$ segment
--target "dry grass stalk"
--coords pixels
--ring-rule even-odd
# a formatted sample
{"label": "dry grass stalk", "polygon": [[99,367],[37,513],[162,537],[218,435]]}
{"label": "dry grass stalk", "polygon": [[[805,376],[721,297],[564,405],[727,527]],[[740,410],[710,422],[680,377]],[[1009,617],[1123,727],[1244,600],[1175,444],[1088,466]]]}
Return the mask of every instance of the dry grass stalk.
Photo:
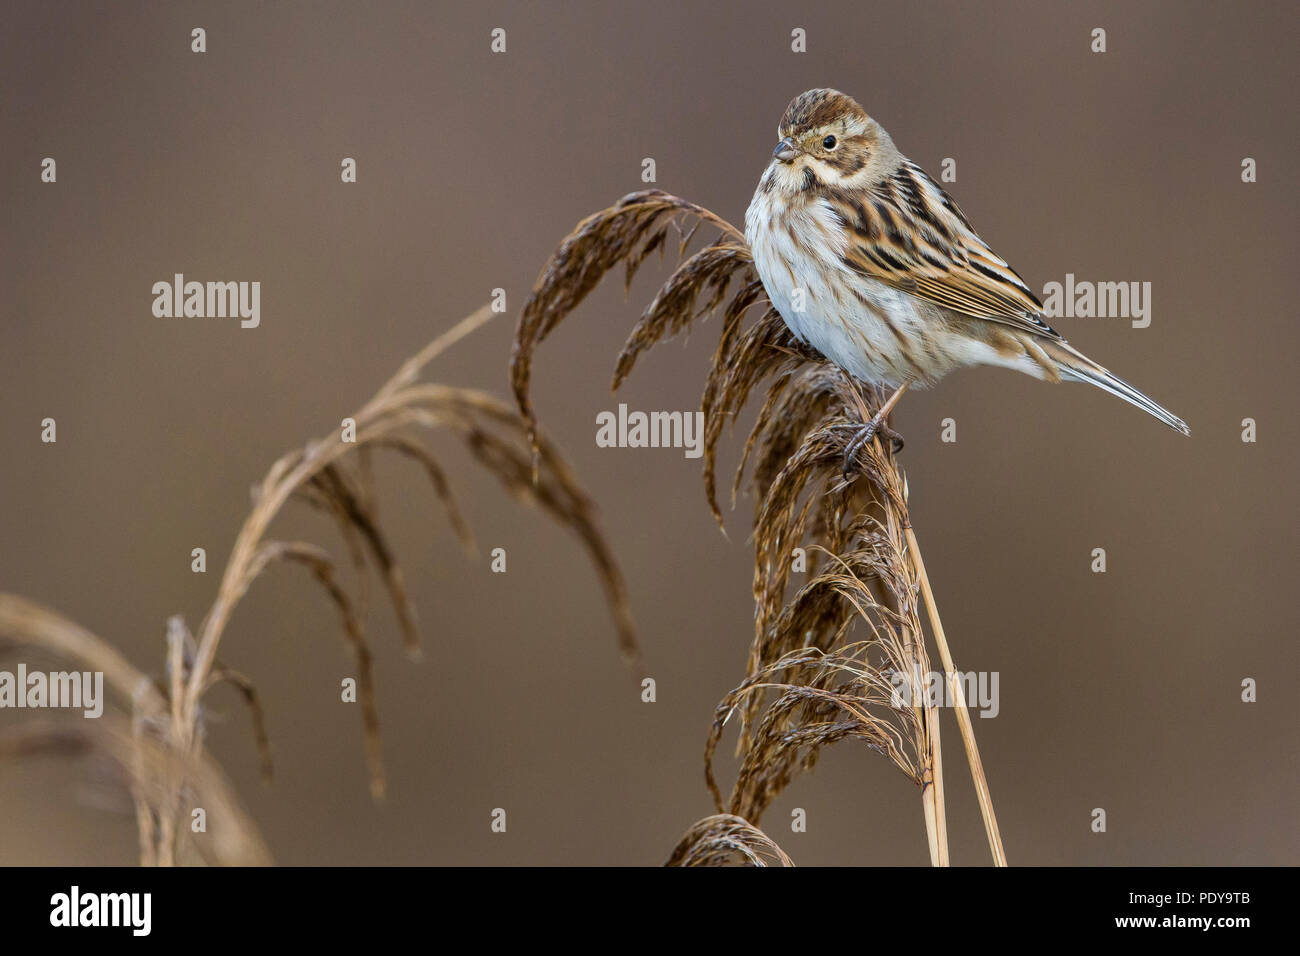
{"label": "dry grass stalk", "polygon": [[907,529],[908,544],[914,557],[924,601],[945,672],[945,679],[949,693],[954,701],[968,761],[980,806],[987,837],[995,865],[1007,866],[1008,862],[1002,843],[989,788],[973,732],[973,728],[961,681],[957,679],[957,673],[948,645],[933,593],[914,532],[909,525]]}
{"label": "dry grass stalk", "polygon": [[[614,267],[624,264],[627,286],[645,260],[675,237],[679,263],[637,322],[616,364],[613,387],[619,387],[641,354],[713,312],[721,316],[719,339],[700,405],[705,415],[704,485],[709,505],[721,526],[715,477],[719,440],[761,387],[764,397],[732,483],[732,504],[748,473],[756,505],[753,519],[755,627],[745,682],[721,703],[707,747],[708,779],[720,812],[725,806],[711,771],[722,723],[738,713],[740,772],[726,807],[752,823],[794,774],[811,767],[821,746],[850,736],[862,739],[891,758],[920,787],[933,863],[947,863],[937,712],[924,694],[913,694],[914,706],[899,710],[884,693],[890,673],[903,672],[920,688],[928,671],[917,593],[929,590],[908,515],[906,484],[896,459],[875,440],[856,453],[861,478],[846,484],[839,475],[846,442],[885,397],[861,386],[795,340],[764,295],[741,231],[703,208],[657,190],[634,193],[579,223],[543,269],[519,318],[511,365],[511,382],[521,415],[535,435],[536,417],[529,393],[535,350]],[[792,557],[798,547],[807,554],[809,580],[791,597]],[[969,719],[959,723],[973,768],[979,759]],[[982,772],[975,773],[986,822],[993,817]],[[687,250],[701,228],[719,234],[688,257]],[[926,606],[933,634],[942,635],[931,594]],[[869,630],[870,638],[859,642],[848,635],[855,623]],[[941,646],[950,681],[954,675],[945,639]]]}
{"label": "dry grass stalk", "polygon": [[[413,603],[378,516],[370,474],[370,451],[385,448],[413,460],[426,472],[459,540],[472,550],[472,538],[456,506],[441,467],[417,436],[422,430],[445,429],[460,438],[478,464],[495,477],[512,496],[543,511],[577,535],[593,563],[614,616],[620,647],[628,661],[640,663],[623,577],[595,520],[592,505],[558,452],[505,403],[480,391],[418,382],[423,367],[493,315],[484,306],[415,355],[354,417],[355,441],[337,430],[277,460],[254,491],[254,504],[237,537],[215,599],[194,636],[178,617],[169,622],[165,680],[156,683],[146,678],[107,643],[69,621],[17,597],[0,594],[0,635],[54,652],[88,670],[102,671],[132,717],[134,754],[127,760],[120,737],[109,737],[105,744],[131,771],[142,841],[142,863],[172,864],[180,858],[193,793],[214,771],[204,751],[203,697],[215,684],[231,683],[249,705],[264,772],[270,771],[270,747],[256,689],[248,677],[223,665],[216,655],[232,614],[251,585],[273,565],[287,562],[305,567],[322,586],[339,613],[345,638],[355,662],[366,756],[373,796],[381,798],[385,788],[371,654],[363,623],[364,590],[356,600],[341,585],[330,554],[313,544],[267,539],[269,527],[287,502],[298,499],[324,511],[337,522],[356,568],[376,570],[395,612],[408,653],[419,654],[419,632]],[[248,845],[262,845],[250,835]]]}
{"label": "dry grass stalk", "polygon": [[[141,822],[156,818],[141,818],[140,809],[163,807],[175,801],[172,794],[165,790],[166,782],[182,775],[185,782],[184,804],[203,808],[206,819],[204,832],[191,832],[187,814],[184,827],[185,840],[175,844],[175,862],[225,866],[264,866],[273,864],[270,851],[223,771],[210,756],[202,752],[183,761],[158,736],[135,733],[129,720],[107,714],[88,727],[89,721],[60,721],[45,719],[31,720],[0,735],[0,759],[52,755],[67,757],[96,753],[109,756],[130,788]],[[140,830],[141,863],[147,865],[157,864],[158,834],[145,827]]]}
{"label": "dry grass stalk", "polygon": [[203,752],[182,756],[167,746],[163,730],[169,722],[169,700],[157,681],[140,671],[106,641],[72,621],[33,602],[14,595],[0,594],[0,635],[6,636],[1,648],[10,653],[20,647],[35,647],[104,675],[107,691],[129,704],[130,720],[107,710],[98,720],[37,718],[0,733],[0,760],[47,755],[75,756],[98,752],[109,756],[127,781],[136,807],[142,864],[156,863],[162,835],[158,828],[159,810],[175,801],[169,781],[185,778],[187,804],[204,808],[207,816],[207,832],[192,833],[183,847],[205,862],[220,865],[267,865],[272,858],[259,832],[217,764]]}
{"label": "dry grass stalk", "polygon": [[684,834],[665,866],[672,867],[699,867],[741,865],[764,867],[775,865],[792,868],[795,864],[784,851],[763,832],[742,818],[729,814],[716,814],[698,821]]}

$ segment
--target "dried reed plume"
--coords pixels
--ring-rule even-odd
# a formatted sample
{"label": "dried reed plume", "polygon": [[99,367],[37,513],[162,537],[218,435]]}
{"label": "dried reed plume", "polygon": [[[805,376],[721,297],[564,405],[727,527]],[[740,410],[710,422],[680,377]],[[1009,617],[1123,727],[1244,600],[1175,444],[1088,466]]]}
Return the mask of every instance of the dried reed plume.
{"label": "dried reed plume", "polygon": [[[376,570],[396,614],[407,652],[418,656],[420,642],[414,606],[378,516],[369,460],[375,450],[390,449],[424,469],[461,543],[472,552],[473,543],[439,464],[419,437],[422,430],[446,429],[461,439],[475,460],[516,498],[540,509],[577,535],[595,567],[612,610],[622,653],[635,664],[639,655],[622,575],[596,522],[590,502],[559,453],[507,405],[484,392],[417,381],[426,364],[492,317],[487,306],[463,320],[408,361],[352,419],[354,435],[341,428],[275,461],[253,493],[254,504],[237,537],[213,603],[193,635],[178,616],[168,622],[164,677],[157,681],[136,668],[108,642],[55,613],[17,596],[0,594],[0,635],[14,644],[44,649],[91,671],[101,671],[130,719],[106,718],[96,733],[39,725],[24,726],[0,741],[0,753],[66,752],[96,745],[126,769],[136,806],[143,864],[183,863],[193,849],[204,860],[221,863],[265,863],[271,859],[264,843],[204,747],[204,695],[217,683],[233,685],[252,710],[255,736],[264,771],[270,773],[270,746],[255,687],[248,677],[225,666],[216,656],[231,615],[252,584],[275,563],[303,565],[321,585],[338,611],[355,666],[367,765],[374,798],[382,798],[385,786],[370,648],[364,625],[365,569]],[[335,564],[326,551],[311,543],[270,539],[267,530],[288,501],[297,499],[320,509],[336,521],[364,586],[355,599],[340,584]],[[213,818],[206,834],[192,834],[184,822],[193,806],[203,806]]]}
{"label": "dried reed plume", "polygon": [[793,868],[794,864],[776,843],[760,830],[742,818],[728,814],[717,814],[698,821],[683,836],[666,865],[672,867],[723,866],[739,863],[759,867],[774,865]]}
{"label": "dried reed plume", "polygon": [[[922,688],[930,670],[919,610],[924,607],[954,700],[995,863],[1006,863],[972,729],[908,514],[906,482],[893,452],[876,440],[857,451],[855,480],[844,481],[841,467],[848,442],[884,397],[855,381],[796,340],[767,301],[742,232],[708,210],[658,190],[634,193],[577,224],[544,267],[519,318],[511,364],[511,382],[519,409],[534,442],[539,434],[529,388],[536,348],[614,267],[625,266],[625,289],[648,256],[675,242],[678,264],[636,323],[616,363],[612,387],[617,390],[641,354],[713,313],[720,315],[719,340],[700,403],[705,416],[704,484],[707,500],[720,526],[715,461],[720,438],[761,387],[763,399],[731,485],[732,503],[748,476],[756,507],[753,515],[755,628],[744,681],[720,703],[706,746],[706,778],[719,814],[696,825],[673,856],[718,862],[725,856],[708,850],[720,818],[756,826],[765,807],[801,772],[812,769],[822,746],[853,737],[886,756],[920,787],[932,863],[948,863],[937,710]],[[726,723],[738,714],[740,770],[725,802],[713,773],[713,757]],[[792,557],[806,554],[808,581],[791,596]],[[687,256],[699,231],[717,235]],[[898,698],[897,687],[917,691]]]}

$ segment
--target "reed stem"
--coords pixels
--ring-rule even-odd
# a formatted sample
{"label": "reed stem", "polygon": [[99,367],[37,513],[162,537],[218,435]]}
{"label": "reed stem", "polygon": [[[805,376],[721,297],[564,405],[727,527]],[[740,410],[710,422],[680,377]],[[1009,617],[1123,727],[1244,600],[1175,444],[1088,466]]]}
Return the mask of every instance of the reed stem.
{"label": "reed stem", "polygon": [[916,537],[909,521],[905,530],[908,546],[920,585],[923,599],[944,670],[949,689],[955,703],[959,725],[993,859],[995,865],[1004,867],[1008,865],[1001,839],[987,781],[973,731],[973,727],[961,684],[957,678],[955,668]]}

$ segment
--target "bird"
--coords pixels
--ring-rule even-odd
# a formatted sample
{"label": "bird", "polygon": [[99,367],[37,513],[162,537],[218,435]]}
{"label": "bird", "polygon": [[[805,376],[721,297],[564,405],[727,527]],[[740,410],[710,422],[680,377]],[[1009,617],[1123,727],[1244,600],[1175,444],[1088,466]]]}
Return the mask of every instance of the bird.
{"label": "bird", "polygon": [[1013,268],[983,241],[952,198],[927,174],[898,150],[888,133],[852,97],[833,89],[817,88],[792,99],[779,123],[777,144],[747,209],[745,235],[765,293],[792,333],[850,376],[891,393],[845,448],[845,478],[858,449],[879,431],[901,442],[885,420],[908,387],[929,387],[955,368],[977,365],[1005,366],[1047,381],[1087,382],[1138,407],[1186,436],[1191,433],[1184,421],[1073,347],[1044,320],[1044,306]]}

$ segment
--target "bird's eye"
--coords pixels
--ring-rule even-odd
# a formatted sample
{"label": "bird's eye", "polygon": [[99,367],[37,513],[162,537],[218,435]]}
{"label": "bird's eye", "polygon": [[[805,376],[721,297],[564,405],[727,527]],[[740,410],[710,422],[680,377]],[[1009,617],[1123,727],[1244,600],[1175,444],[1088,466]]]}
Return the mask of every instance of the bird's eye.
{"label": "bird's eye", "polygon": [[837,145],[837,141],[836,137],[832,135],[828,135],[823,139],[822,144],[825,149],[830,150],[834,149]]}

